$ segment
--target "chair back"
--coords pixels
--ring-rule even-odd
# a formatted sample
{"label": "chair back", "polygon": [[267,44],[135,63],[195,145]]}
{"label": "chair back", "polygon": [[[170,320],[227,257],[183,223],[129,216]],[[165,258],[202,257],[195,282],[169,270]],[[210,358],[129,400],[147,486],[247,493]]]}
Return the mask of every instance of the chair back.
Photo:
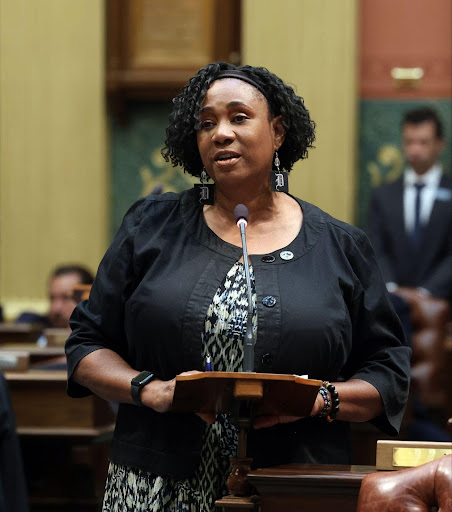
{"label": "chair back", "polygon": [[441,458],[417,467],[397,471],[383,472],[378,472],[367,475],[363,480],[358,501],[357,512],[431,512],[435,511],[442,512],[452,512],[452,455],[447,455]]}

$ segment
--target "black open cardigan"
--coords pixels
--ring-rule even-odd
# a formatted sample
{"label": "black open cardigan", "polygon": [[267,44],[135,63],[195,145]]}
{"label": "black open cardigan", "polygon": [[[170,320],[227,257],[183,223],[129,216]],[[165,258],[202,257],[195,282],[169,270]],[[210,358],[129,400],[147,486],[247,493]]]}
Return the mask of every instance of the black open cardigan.
{"label": "black open cardigan", "polygon": [[[362,231],[333,218],[313,205],[297,199],[304,213],[302,229],[292,243],[270,255],[251,255],[257,296],[258,328],[255,352],[255,371],[306,375],[312,378],[334,381],[353,378],[368,381],[379,390],[384,404],[384,414],[372,421],[386,433],[395,435],[399,429],[409,388],[410,349],[405,346],[402,329],[390,303],[372,248]],[[68,394],[74,397],[84,397],[91,392],[70,378],[78,362],[93,350],[108,348],[117,352],[135,369],[153,371],[163,380],[171,379],[181,372],[195,369],[203,370],[201,335],[208,306],[229,269],[241,256],[241,249],[221,240],[206,226],[200,205],[192,191],[145,197],[132,206],[101,263],[88,301],[80,303],[71,317],[72,333],[66,344],[68,363]],[[204,423],[194,414],[161,413],[127,404],[120,404],[110,459],[116,462],[162,475],[184,478],[193,473],[199,461]],[[317,418],[309,418],[251,432],[248,441],[248,451],[257,467],[292,462],[349,463],[348,423],[339,421],[328,423]],[[282,250],[291,251],[294,258],[287,260],[280,256]]]}

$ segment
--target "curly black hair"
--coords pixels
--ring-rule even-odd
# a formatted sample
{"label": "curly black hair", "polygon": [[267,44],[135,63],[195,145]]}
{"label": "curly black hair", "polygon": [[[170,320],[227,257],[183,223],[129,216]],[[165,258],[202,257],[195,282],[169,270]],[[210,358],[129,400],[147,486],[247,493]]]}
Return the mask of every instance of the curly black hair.
{"label": "curly black hair", "polygon": [[293,88],[283,82],[279,77],[262,67],[255,67],[247,65],[239,66],[223,62],[210,64],[200,69],[196,75],[192,77],[181,93],[173,99],[173,110],[169,118],[169,125],[166,131],[166,139],[162,154],[167,162],[171,160],[173,166],[181,165],[185,171],[194,176],[200,176],[203,168],[203,164],[197,147],[197,129],[199,125],[199,114],[205,95],[211,84],[222,70],[239,70],[245,73],[262,87],[268,102],[270,112],[272,116],[282,116],[282,123],[285,129],[285,139],[278,151],[282,169],[290,171],[297,160],[306,158],[308,154],[308,148],[312,148],[315,137],[315,124],[312,120],[302,98],[296,95]]}

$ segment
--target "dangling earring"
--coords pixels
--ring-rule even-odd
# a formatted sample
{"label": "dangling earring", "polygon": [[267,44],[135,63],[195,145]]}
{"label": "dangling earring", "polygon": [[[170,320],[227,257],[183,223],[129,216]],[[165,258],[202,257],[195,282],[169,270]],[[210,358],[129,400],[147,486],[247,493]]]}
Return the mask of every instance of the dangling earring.
{"label": "dangling earring", "polygon": [[206,171],[204,167],[201,173],[200,178],[201,183],[194,184],[194,188],[197,193],[199,198],[199,202],[204,205],[214,205],[214,199],[215,185],[211,184],[203,183],[211,180]]}
{"label": "dangling earring", "polygon": [[280,162],[277,150],[275,152],[274,161],[274,165],[276,168],[271,171],[271,190],[278,192],[284,192],[288,193],[288,172],[280,170]]}

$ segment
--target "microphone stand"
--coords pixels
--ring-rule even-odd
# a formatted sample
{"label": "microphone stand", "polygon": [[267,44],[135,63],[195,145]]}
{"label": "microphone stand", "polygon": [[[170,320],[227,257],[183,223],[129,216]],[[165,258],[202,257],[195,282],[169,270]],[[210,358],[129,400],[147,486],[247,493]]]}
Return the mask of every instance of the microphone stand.
{"label": "microphone stand", "polygon": [[244,262],[245,273],[248,299],[248,311],[244,347],[243,372],[254,372],[254,356],[255,336],[253,330],[253,323],[252,325],[253,315],[252,292],[248,256],[247,250],[245,228],[247,224],[245,218],[240,218],[237,222],[240,229]]}
{"label": "microphone stand", "polygon": [[[237,457],[231,458],[231,472],[227,480],[228,489],[231,494],[229,498],[234,500],[238,496],[249,496],[255,491],[248,481],[246,477],[251,468],[252,459],[247,457],[247,434],[254,420],[255,404],[253,401],[237,401],[234,413],[234,418],[238,431],[239,437],[237,449]],[[241,233],[242,248],[246,281],[248,301],[248,310],[244,343],[243,372],[254,373],[254,357],[255,335],[253,331],[253,313],[252,292],[246,240],[246,235],[245,230],[249,213],[247,207],[242,204],[238,204],[234,210],[234,216]],[[252,503],[251,499],[247,498],[245,499]]]}

